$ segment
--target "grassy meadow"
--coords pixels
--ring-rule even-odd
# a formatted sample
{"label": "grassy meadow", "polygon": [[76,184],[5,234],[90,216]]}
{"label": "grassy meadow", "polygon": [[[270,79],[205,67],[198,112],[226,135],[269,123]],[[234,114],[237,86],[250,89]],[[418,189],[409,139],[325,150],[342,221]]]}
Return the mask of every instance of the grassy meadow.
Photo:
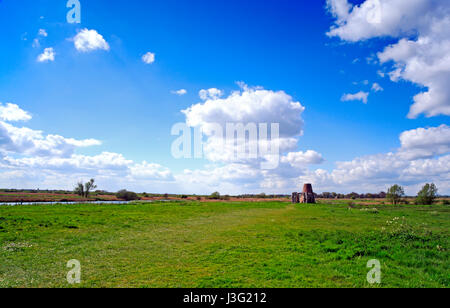
{"label": "grassy meadow", "polygon": [[[427,206],[407,205],[398,206],[384,205],[370,206],[338,204],[297,205],[279,201],[253,202],[211,202],[180,201],[172,202],[137,203],[126,205],[62,205],[0,206],[0,287],[294,287],[450,287],[449,239],[450,225],[450,207],[442,205]],[[378,259],[381,263],[382,285],[369,285],[365,277],[369,270],[366,266],[369,259]],[[81,285],[69,285],[66,280],[68,269],[66,265],[71,258],[81,261]]]}

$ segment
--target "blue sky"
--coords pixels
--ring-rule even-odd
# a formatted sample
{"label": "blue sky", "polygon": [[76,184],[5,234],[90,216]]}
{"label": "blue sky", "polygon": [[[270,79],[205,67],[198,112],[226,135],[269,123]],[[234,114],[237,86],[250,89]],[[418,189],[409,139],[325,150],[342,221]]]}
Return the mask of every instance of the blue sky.
{"label": "blue sky", "polygon": [[[73,148],[66,158],[72,155],[96,156],[104,152],[117,153],[137,165],[144,161],[170,173],[170,177],[123,181],[129,174],[104,175],[108,170],[72,170],[67,182],[56,181],[56,172],[52,166],[25,166],[19,162],[2,164],[4,176],[0,183],[4,187],[71,188],[71,181],[95,175],[106,189],[128,188],[141,191],[209,193],[217,188],[227,193],[262,191],[287,193],[307,180],[314,181],[319,190],[352,191],[376,190],[398,181],[414,190],[423,183],[432,180],[440,183],[445,193],[449,188],[448,175],[418,175],[413,179],[398,174],[372,181],[373,173],[346,183],[315,179],[317,168],[332,174],[337,162],[350,162],[357,158],[396,152],[402,146],[398,137],[404,132],[416,130],[443,127],[446,134],[448,126],[448,101],[444,100],[444,112],[428,117],[423,112],[413,118],[408,116],[415,95],[426,90],[428,82],[414,80],[405,74],[395,82],[377,72],[390,72],[402,59],[381,63],[376,54],[402,39],[416,41],[425,30],[412,25],[413,31],[394,31],[398,25],[379,33],[350,38],[344,34],[326,35],[331,28],[339,26],[337,21],[345,19],[347,27],[352,26],[350,17],[338,11],[337,6],[348,1],[181,1],[123,1],[81,0],[81,24],[69,24],[66,20],[66,1],[22,0],[2,0],[0,4],[0,102],[16,104],[33,118],[13,125],[43,132],[44,137],[49,134],[78,140],[93,139],[101,141],[101,145]],[[212,187],[205,183],[183,183],[185,169],[201,171],[229,166],[229,162],[212,161],[173,158],[169,150],[175,138],[170,135],[171,125],[187,120],[182,111],[195,104],[204,104],[199,97],[199,90],[213,88],[222,89],[224,98],[239,89],[237,81],[242,81],[250,87],[258,86],[270,91],[282,91],[306,108],[300,116],[304,120],[303,133],[292,152],[316,151],[324,157],[319,166],[302,165],[296,177],[267,181],[278,183],[266,186],[262,176],[243,188],[240,181],[223,183],[219,177]],[[95,31],[110,46],[107,50],[96,48],[83,53],[74,46],[74,37],[85,29]],[[28,150],[5,150],[3,156],[16,159],[37,157]],[[367,104],[359,100],[342,101],[343,94],[354,94],[361,91],[368,94]],[[54,59],[42,62],[36,60],[48,48],[52,48]],[[416,158],[440,160],[448,153],[436,150],[433,154]],[[148,52],[155,53],[155,61],[150,64],[143,63],[142,56]],[[187,94],[179,96],[172,92],[185,88]],[[375,82],[384,90],[378,92],[371,90]],[[449,146],[448,140],[441,141],[435,147]],[[364,5],[364,1],[354,1],[347,5]],[[38,34],[42,28],[47,35]]]}

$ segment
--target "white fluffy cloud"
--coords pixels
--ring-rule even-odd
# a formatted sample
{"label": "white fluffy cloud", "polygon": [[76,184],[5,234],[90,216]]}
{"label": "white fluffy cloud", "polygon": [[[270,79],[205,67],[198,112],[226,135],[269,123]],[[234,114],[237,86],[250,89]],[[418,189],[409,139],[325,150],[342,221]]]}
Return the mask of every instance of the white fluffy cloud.
{"label": "white fluffy cloud", "polygon": [[311,182],[323,190],[347,191],[374,192],[384,190],[390,185],[397,184],[405,185],[411,194],[416,193],[419,186],[425,182],[436,182],[443,193],[450,191],[450,136],[450,127],[443,125],[439,127],[421,128],[403,132],[400,136],[401,147],[395,152],[359,157],[349,161],[337,162],[335,169],[329,172],[322,169],[306,172],[306,174],[299,177],[299,182]]}
{"label": "white fluffy cloud", "polygon": [[415,118],[422,114],[429,117],[439,115],[450,115],[450,66],[450,12],[450,2],[438,0],[367,0],[357,6],[353,6],[346,0],[328,0],[328,7],[336,19],[336,23],[327,34],[331,36],[335,36],[347,41],[354,42],[377,37],[389,36],[399,38],[398,42],[387,47],[377,54],[381,64],[387,64],[392,61],[393,67],[389,75],[393,81],[406,80],[425,87],[425,91],[415,96],[408,117]]}
{"label": "white fluffy cloud", "polygon": [[207,100],[211,99],[214,100],[219,98],[224,95],[223,91],[216,88],[211,88],[206,90],[204,89],[200,90],[199,93],[199,97],[203,100]]}
{"label": "white fluffy cloud", "polygon": [[336,25],[332,27],[328,34],[330,36],[337,36],[345,40],[354,42],[381,36],[398,36],[407,34],[411,34],[419,28],[427,27],[431,16],[427,16],[424,12],[428,12],[437,13],[445,1],[435,0],[411,0],[407,1],[401,0],[367,0],[355,7],[346,0],[327,0],[328,6],[331,10],[332,14],[336,17]]}
{"label": "white fluffy cloud", "polygon": [[100,145],[99,141],[94,139],[78,140],[71,138],[67,138],[57,135],[48,135],[44,136],[42,132],[25,127],[18,127],[6,122],[19,121],[26,121],[31,119],[31,115],[27,112],[23,110],[16,104],[9,103],[4,106],[0,103],[0,153],[4,155],[7,154],[14,154],[40,156],[54,156],[63,157],[71,155],[76,148]]}
{"label": "white fluffy cloud", "polygon": [[47,37],[48,35],[45,29],[39,29],[38,33],[38,37],[36,37],[33,41],[33,45],[32,43],[33,48],[39,48],[41,44],[40,43],[40,39],[43,38]]}
{"label": "white fluffy cloud", "polygon": [[429,158],[438,155],[450,153],[450,127],[446,125],[442,125],[438,127],[424,128],[420,128],[403,132],[400,136],[401,148],[398,154],[407,159]]}
{"label": "white fluffy cloud", "polygon": [[187,90],[183,89],[179,89],[181,90],[172,91],[171,93],[179,96],[183,96],[183,95],[187,94]]}
{"label": "white fluffy cloud", "polygon": [[27,112],[21,109],[18,105],[10,103],[8,103],[4,106],[1,102],[0,105],[0,120],[7,121],[27,121],[31,119],[31,115]]}
{"label": "white fluffy cloud", "polygon": [[39,29],[38,34],[39,36],[46,37],[48,36],[48,34],[45,29]]}
{"label": "white fluffy cloud", "polygon": [[19,128],[7,123],[0,121],[0,137],[2,141],[0,147],[0,152],[38,156],[52,156],[65,157],[70,156],[74,152],[76,148],[83,147],[87,147],[96,145],[100,145],[100,141],[94,139],[78,140],[67,138],[57,135],[48,135],[44,136],[42,132],[23,127]]}
{"label": "white fluffy cloud", "polygon": [[151,64],[154,63],[155,59],[155,54],[151,52],[148,52],[142,56],[142,61],[147,64]]}
{"label": "white fluffy cloud", "polygon": [[[250,123],[280,123],[280,136],[296,137],[303,134],[303,121],[301,116],[305,108],[298,102],[294,101],[292,97],[281,91],[276,92],[259,88],[248,88],[241,91],[235,91],[225,98],[221,99],[218,95],[208,96],[205,102],[196,104],[183,111],[186,116],[186,122],[193,127],[200,126],[209,132],[208,125],[211,123],[217,123],[225,127],[226,123],[243,123],[244,125]],[[213,93],[222,93],[222,91],[218,90]]]}
{"label": "white fluffy cloud", "polygon": [[372,88],[371,87],[372,91],[377,92],[384,91],[384,89],[377,83],[373,83]]}
{"label": "white fluffy cloud", "polygon": [[108,44],[105,40],[102,35],[101,35],[95,30],[82,29],[73,39],[76,50],[83,52],[87,52],[99,49],[105,50],[109,50],[110,48]]}
{"label": "white fluffy cloud", "polygon": [[156,180],[173,181],[174,179],[172,173],[169,169],[158,164],[152,163],[148,163],[144,160],[142,163],[134,165],[130,167],[130,175],[135,179]]}
{"label": "white fluffy cloud", "polygon": [[53,48],[51,47],[49,48],[45,48],[43,53],[38,56],[37,61],[40,62],[47,62],[51,61],[51,62],[55,60],[55,52]]}
{"label": "white fluffy cloud", "polygon": [[315,151],[309,150],[305,152],[291,152],[289,153],[285,156],[281,158],[281,162],[286,162],[295,167],[304,167],[311,164],[320,164],[325,161],[324,160],[321,154]]}
{"label": "white fluffy cloud", "polygon": [[[186,123],[191,127],[201,128],[206,137],[204,148],[206,159],[217,164],[202,170],[187,170],[182,174],[176,176],[177,181],[184,181],[196,189],[200,187],[205,191],[211,191],[218,190],[226,193],[267,192],[276,192],[293,189],[293,184],[298,176],[304,173],[310,164],[321,164],[324,160],[321,154],[311,150],[294,152],[298,147],[299,137],[303,135],[303,124],[302,114],[305,108],[285,92],[266,90],[260,87],[249,87],[242,82],[238,84],[242,90],[233,92],[227,96],[219,89],[206,90],[200,95],[204,102],[198,103],[183,111],[186,116]],[[241,125],[245,129],[258,128],[261,123],[267,124],[268,132],[272,123],[277,123],[279,127],[279,139],[269,135],[267,141],[263,138],[247,139],[243,141],[249,146],[244,149],[239,147],[238,143],[227,143],[225,139],[227,124]],[[260,151],[256,157],[248,157],[250,148],[272,148],[276,143],[279,147],[279,155],[262,155]],[[272,166],[278,166],[273,169],[261,168],[261,161],[270,162]],[[236,156],[242,149],[246,158]],[[234,140],[242,141],[237,134]]]}
{"label": "white fluffy cloud", "polygon": [[353,94],[345,94],[341,97],[341,101],[353,101],[357,100],[361,101],[365,104],[367,104],[368,100],[369,93],[367,92],[360,91],[360,92]]}
{"label": "white fluffy cloud", "polygon": [[78,172],[90,170],[115,170],[126,169],[133,164],[133,161],[125,159],[121,154],[106,152],[104,152],[98,155],[90,156],[73,154],[67,157],[41,157],[37,156],[33,157],[17,158],[5,157],[3,161],[7,162],[10,166],[21,168],[32,168],[48,170],[68,171],[72,172],[76,169]]}
{"label": "white fluffy cloud", "polygon": [[223,166],[210,166],[201,170],[186,170],[181,174],[176,175],[176,180],[193,191],[199,193],[218,191],[233,194],[245,193],[253,189],[258,189],[262,186],[259,183],[263,181],[264,177],[260,169],[254,168],[248,165],[231,163]]}
{"label": "white fluffy cloud", "polygon": [[[254,140],[248,140],[250,147],[245,149],[247,155],[251,146],[257,147],[278,145],[281,152],[295,149],[297,142],[297,138],[303,134],[303,121],[301,116],[305,108],[298,102],[294,102],[293,98],[282,91],[276,92],[259,88],[244,87],[241,91],[236,91],[224,98],[219,97],[223,92],[217,89],[210,89],[207,96],[203,97],[205,102],[196,104],[183,111],[186,116],[186,123],[192,127],[198,127],[202,129],[207,138],[205,145],[205,153],[208,159],[215,162],[232,162],[243,161],[236,157],[235,153],[243,153],[237,144],[230,144],[225,141],[227,125],[241,125],[246,128],[253,127],[258,130],[260,124],[267,124],[268,137],[266,142],[262,137]],[[272,124],[279,124],[279,138],[272,138],[270,134]],[[218,127],[221,131],[218,135]]]}
{"label": "white fluffy cloud", "polygon": [[160,183],[174,181],[174,177],[169,169],[157,164],[144,162],[137,163],[125,158],[122,154],[107,152],[91,156],[74,153],[78,149],[101,145],[100,141],[91,138],[80,140],[51,134],[46,135],[41,131],[35,130],[25,127],[18,127],[6,122],[31,120],[31,116],[17,105],[9,103],[5,105],[0,104],[0,185],[4,187],[40,187],[70,189],[72,185],[81,179],[95,178],[105,185],[103,189],[112,189],[140,187],[147,185],[156,186]]}

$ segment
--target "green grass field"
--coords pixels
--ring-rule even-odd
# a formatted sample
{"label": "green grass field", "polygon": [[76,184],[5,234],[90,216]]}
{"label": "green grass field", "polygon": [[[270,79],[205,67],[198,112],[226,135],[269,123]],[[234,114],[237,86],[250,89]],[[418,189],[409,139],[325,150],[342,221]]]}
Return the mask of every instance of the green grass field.
{"label": "green grass field", "polygon": [[72,205],[0,207],[0,287],[73,287],[66,282],[67,260],[78,259],[81,263],[82,283],[75,287],[379,287],[367,284],[367,260],[377,259],[381,262],[382,280],[381,287],[450,287],[449,247],[450,207],[441,205],[429,206],[377,206],[377,211],[370,208],[350,208],[346,205],[296,205],[280,202],[176,202],[172,203],[143,203],[127,205]]}

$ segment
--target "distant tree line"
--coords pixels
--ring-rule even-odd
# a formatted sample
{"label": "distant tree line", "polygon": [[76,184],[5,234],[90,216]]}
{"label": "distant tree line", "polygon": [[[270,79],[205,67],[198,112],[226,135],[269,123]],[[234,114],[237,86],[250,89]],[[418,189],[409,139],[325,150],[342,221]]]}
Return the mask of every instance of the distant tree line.
{"label": "distant tree line", "polygon": [[338,193],[334,192],[324,192],[320,194],[315,194],[316,198],[329,199],[385,199],[387,194],[385,192],[375,193],[357,194],[359,193],[354,192],[347,194]]}

